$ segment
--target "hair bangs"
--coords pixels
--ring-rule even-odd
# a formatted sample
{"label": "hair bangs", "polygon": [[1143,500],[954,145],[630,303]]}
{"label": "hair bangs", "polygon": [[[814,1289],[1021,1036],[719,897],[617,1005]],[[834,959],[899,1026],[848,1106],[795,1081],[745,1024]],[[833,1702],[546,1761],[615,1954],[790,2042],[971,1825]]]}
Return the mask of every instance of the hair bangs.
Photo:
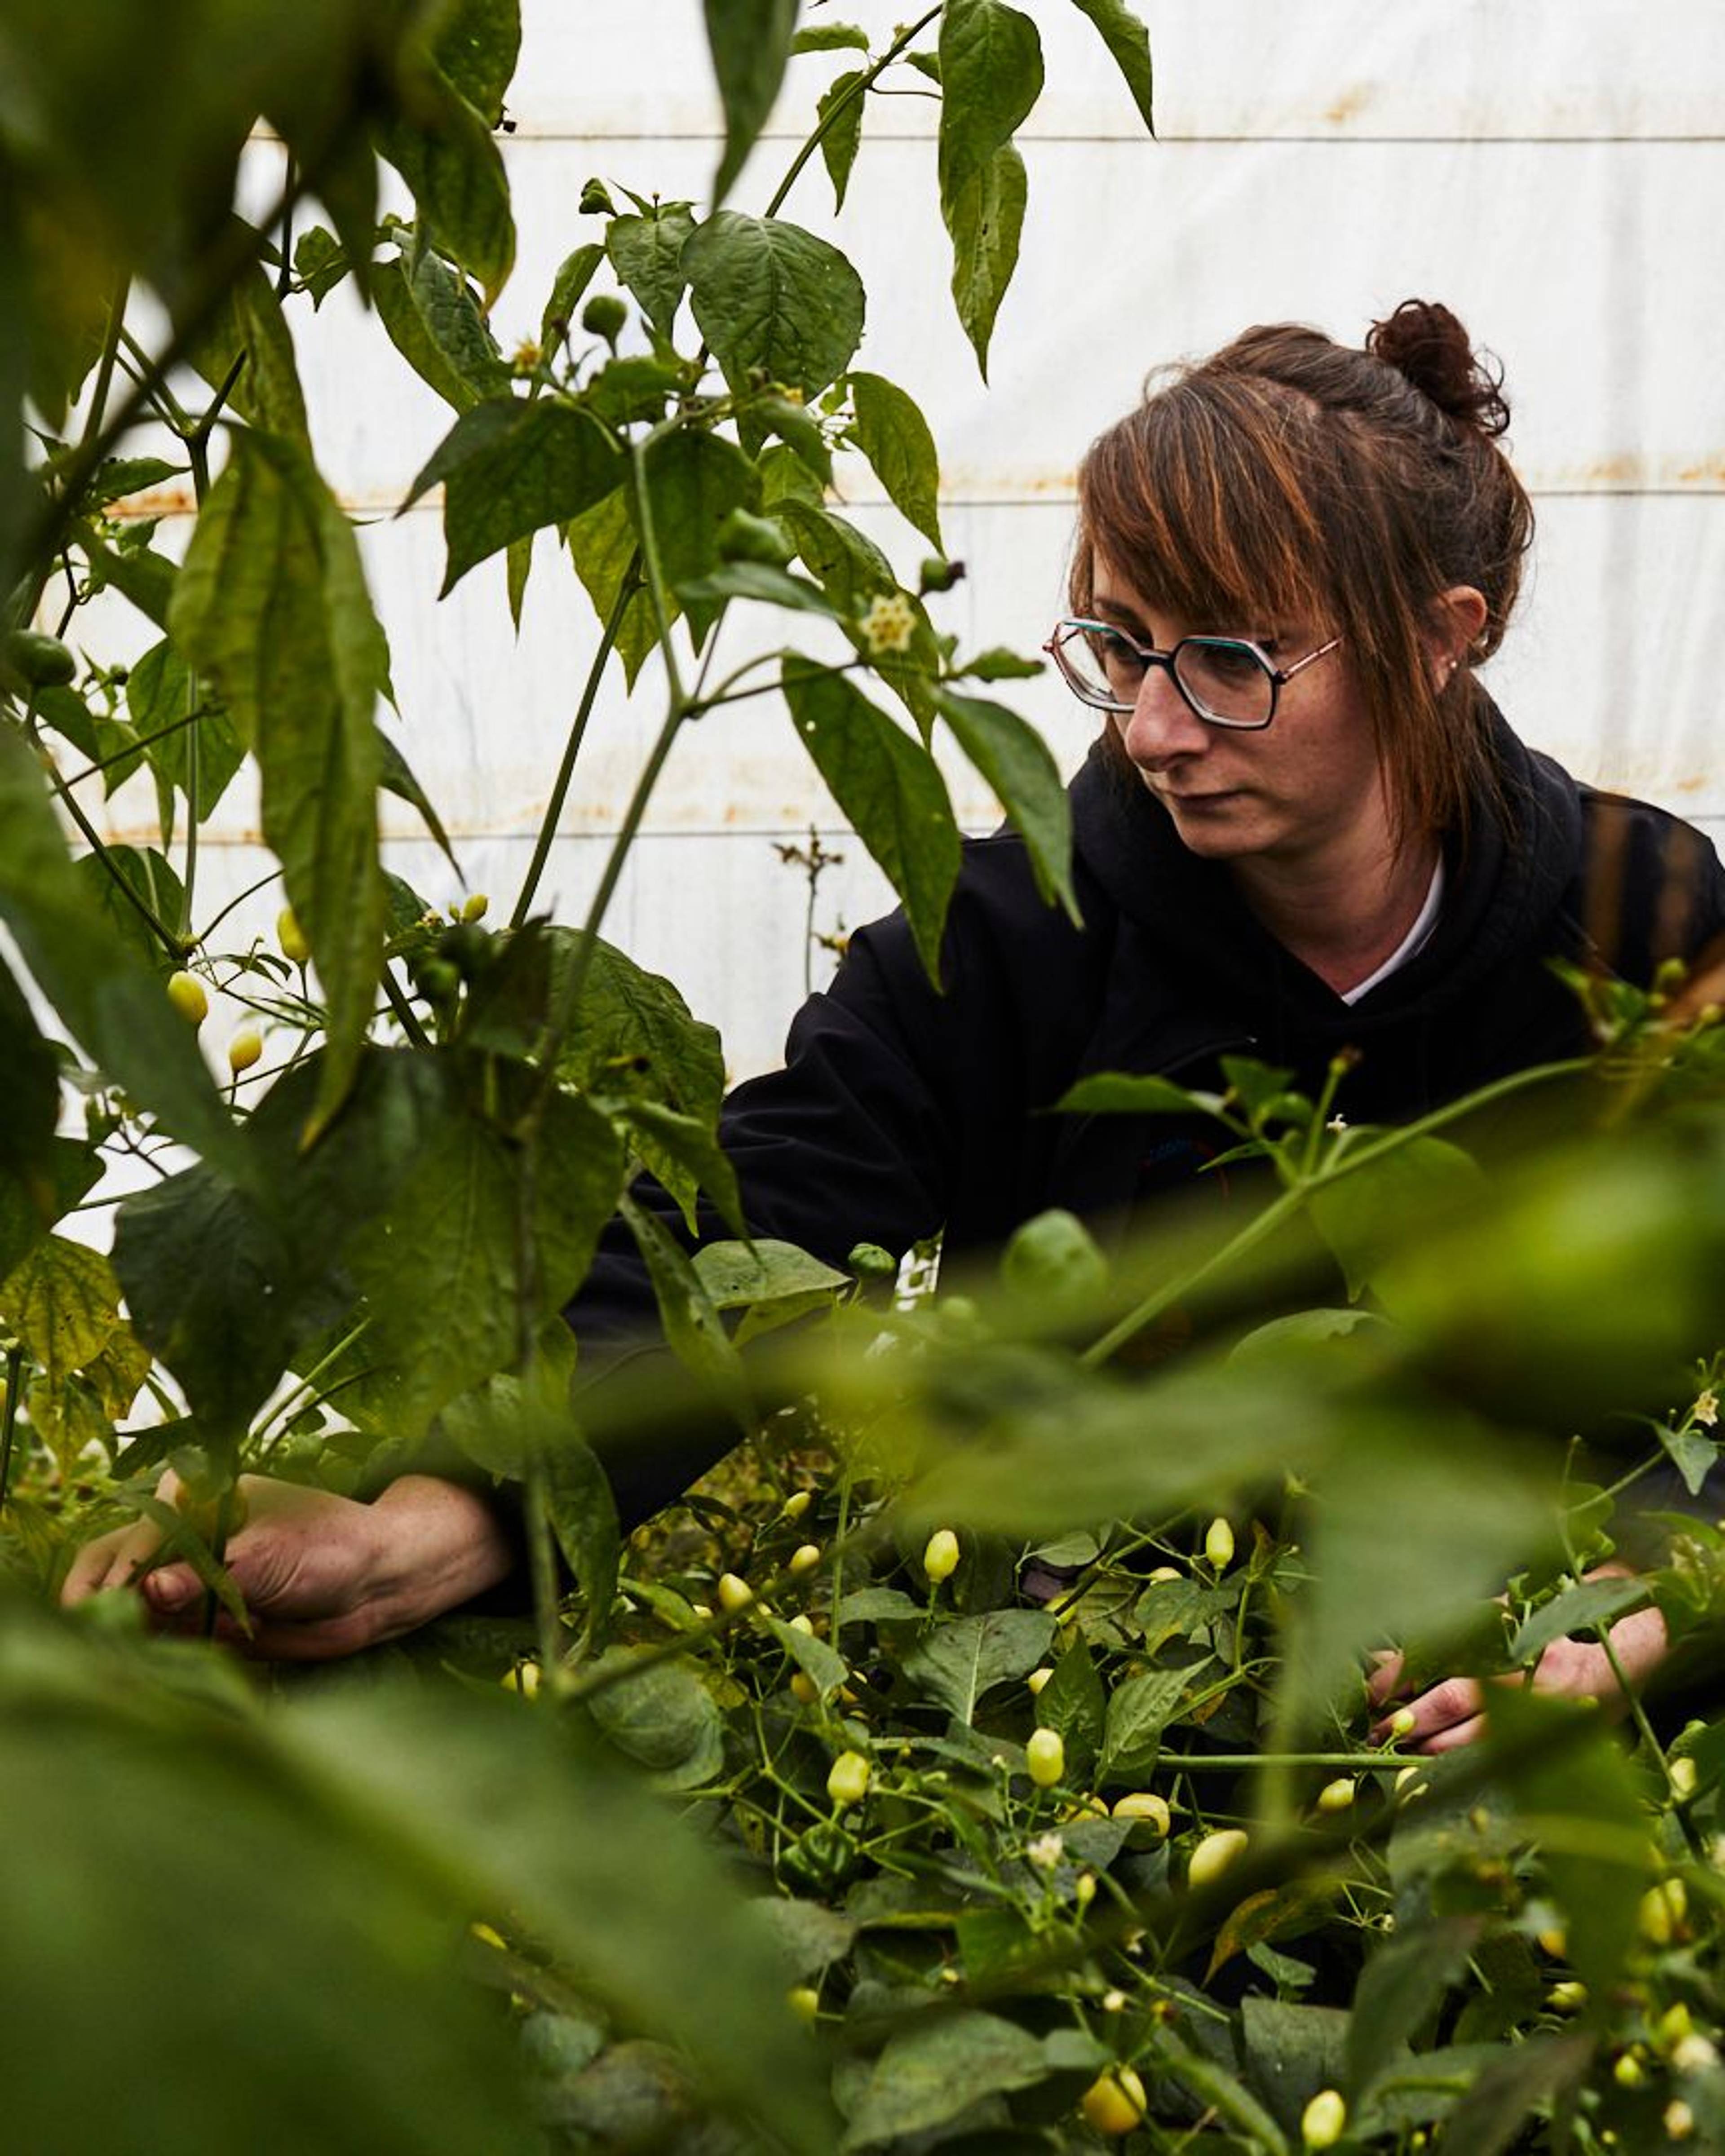
{"label": "hair bangs", "polygon": [[1073,568],[1071,602],[1081,610],[1091,603],[1095,563],[1104,560],[1141,598],[1191,626],[1253,634],[1276,619],[1320,623],[1332,611],[1322,530],[1300,467],[1301,400],[1261,382],[1198,371],[1163,388],[1094,443],[1079,474],[1080,538]]}

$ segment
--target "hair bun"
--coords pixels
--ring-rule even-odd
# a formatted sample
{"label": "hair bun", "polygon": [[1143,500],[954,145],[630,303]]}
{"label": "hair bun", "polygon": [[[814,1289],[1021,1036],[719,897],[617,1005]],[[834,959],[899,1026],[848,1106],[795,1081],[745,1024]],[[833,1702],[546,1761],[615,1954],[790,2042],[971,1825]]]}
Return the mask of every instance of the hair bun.
{"label": "hair bun", "polygon": [[1387,319],[1374,323],[1366,341],[1366,350],[1398,372],[1448,416],[1491,439],[1504,434],[1510,423],[1509,408],[1502,393],[1502,372],[1497,363],[1474,353],[1466,330],[1451,311],[1440,303],[1411,300],[1402,302]]}

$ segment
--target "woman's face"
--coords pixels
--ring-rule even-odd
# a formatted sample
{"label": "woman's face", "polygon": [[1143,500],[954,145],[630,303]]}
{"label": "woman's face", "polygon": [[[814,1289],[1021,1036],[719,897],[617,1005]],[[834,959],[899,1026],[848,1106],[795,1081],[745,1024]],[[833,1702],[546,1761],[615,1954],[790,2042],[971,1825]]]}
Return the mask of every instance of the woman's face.
{"label": "woman's face", "polygon": [[[1392,815],[1369,720],[1343,646],[1313,662],[1281,688],[1272,724],[1260,731],[1229,730],[1204,721],[1185,703],[1166,667],[1147,667],[1133,711],[1111,717],[1127,758],[1173,819],[1182,841],[1196,855],[1221,861],[1271,861],[1311,874],[1384,860],[1392,851]],[[1127,581],[1101,560],[1096,563],[1091,613],[1164,652],[1189,633],[1240,636],[1258,644],[1278,668],[1291,666],[1336,634],[1332,625],[1319,620],[1183,621],[1141,598]]]}

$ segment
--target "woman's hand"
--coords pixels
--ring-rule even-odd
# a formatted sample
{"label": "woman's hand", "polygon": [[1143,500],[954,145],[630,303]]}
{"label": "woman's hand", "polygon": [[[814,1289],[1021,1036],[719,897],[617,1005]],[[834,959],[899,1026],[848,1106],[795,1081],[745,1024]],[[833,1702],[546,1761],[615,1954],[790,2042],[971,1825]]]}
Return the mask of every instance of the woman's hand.
{"label": "woman's hand", "polygon": [[[1395,1728],[1388,1713],[1373,1727],[1373,1738],[1381,1743],[1394,1736],[1404,1748],[1432,1756],[1474,1742],[1485,1732],[1488,1720],[1487,1691],[1476,1679],[1457,1677],[1444,1681],[1404,1703],[1400,1711],[1413,1715],[1413,1724]],[[1594,1699],[1617,1715],[1627,1712],[1628,1702],[1604,1648],[1594,1641],[1563,1636],[1547,1649],[1535,1668],[1533,1688],[1563,1697]],[[1656,1608],[1634,1612],[1609,1628],[1612,1648],[1632,1689],[1638,1692],[1668,1650],[1664,1619]],[[1383,1656],[1368,1683],[1368,1699],[1375,1709],[1387,1709],[1399,1690],[1404,1659],[1397,1653]],[[1630,1576],[1622,1566],[1605,1566],[1586,1576],[1590,1579]],[[1510,1674],[1493,1681],[1517,1683],[1521,1678]]]}
{"label": "woman's hand", "polygon": [[[224,1611],[217,1619],[215,1635],[259,1658],[294,1661],[336,1658],[408,1631],[501,1581],[514,1563],[510,1542],[495,1512],[481,1496],[458,1485],[426,1476],[404,1476],[369,1504],[270,1478],[245,1475],[239,1484],[246,1501],[246,1522],[228,1538],[224,1561],[252,1620],[249,1635]],[[190,1565],[179,1561],[141,1573],[163,1541],[155,1523],[141,1521],[97,1538],[77,1554],[61,1593],[66,1605],[110,1589],[136,1587],[158,1629],[182,1630],[201,1620],[202,1586]],[[157,1487],[162,1502],[173,1504],[180,1486],[170,1470]]]}

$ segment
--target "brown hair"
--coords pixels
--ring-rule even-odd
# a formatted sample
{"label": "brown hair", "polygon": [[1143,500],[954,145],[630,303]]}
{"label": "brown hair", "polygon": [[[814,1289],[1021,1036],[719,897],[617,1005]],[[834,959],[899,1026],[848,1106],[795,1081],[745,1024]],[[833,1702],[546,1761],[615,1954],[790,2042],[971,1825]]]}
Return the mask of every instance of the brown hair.
{"label": "brown hair", "polygon": [[1448,587],[1473,585],[1486,598],[1487,619],[1466,656],[1481,660],[1497,650],[1515,601],[1533,521],[1530,501],[1496,440],[1509,423],[1499,375],[1473,353],[1466,330],[1447,307],[1410,300],[1373,328],[1363,351],[1345,347],[1310,327],[1282,324],[1251,328],[1209,359],[1147,383],[1143,402],[1091,445],[1079,473],[1080,524],[1070,586],[1075,611],[1090,610],[1096,559],[1106,560],[1143,597],[1193,624],[1240,629],[1282,614],[1340,634],[1373,725],[1400,838],[1420,831],[1466,829],[1471,804],[1483,799],[1502,814],[1486,701],[1466,663],[1439,686],[1429,665],[1433,601]]}

